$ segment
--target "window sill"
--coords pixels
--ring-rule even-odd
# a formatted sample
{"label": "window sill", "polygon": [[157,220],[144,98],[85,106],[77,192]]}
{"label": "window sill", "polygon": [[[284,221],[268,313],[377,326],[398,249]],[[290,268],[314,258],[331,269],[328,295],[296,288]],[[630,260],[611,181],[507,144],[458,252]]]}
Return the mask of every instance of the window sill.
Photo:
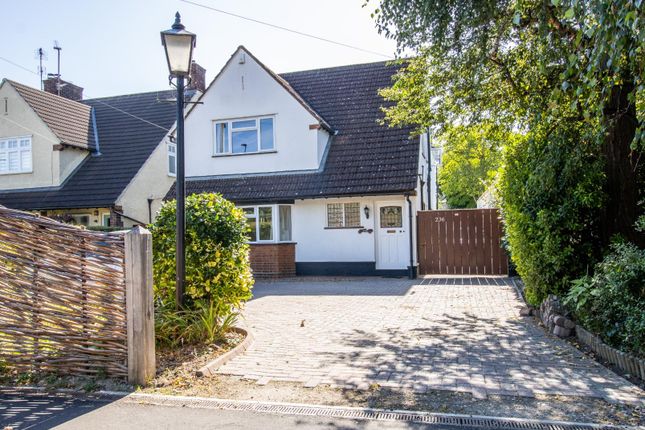
{"label": "window sill", "polygon": [[277,150],[265,150],[263,151],[252,152],[246,153],[234,153],[220,154],[216,154],[212,155],[212,158],[230,157],[239,156],[246,156],[255,155],[268,154],[277,153]]}
{"label": "window sill", "polygon": [[16,175],[25,174],[29,174],[33,173],[33,170],[29,170],[31,171],[16,171],[4,172],[0,172],[0,175]]}
{"label": "window sill", "polygon": [[263,241],[259,242],[246,242],[250,245],[280,245],[297,244],[297,242],[293,241],[283,241],[279,242],[271,241]]}
{"label": "window sill", "polygon": [[325,230],[341,230],[356,229],[360,229],[365,228],[362,226],[353,226],[349,227],[324,227]]}

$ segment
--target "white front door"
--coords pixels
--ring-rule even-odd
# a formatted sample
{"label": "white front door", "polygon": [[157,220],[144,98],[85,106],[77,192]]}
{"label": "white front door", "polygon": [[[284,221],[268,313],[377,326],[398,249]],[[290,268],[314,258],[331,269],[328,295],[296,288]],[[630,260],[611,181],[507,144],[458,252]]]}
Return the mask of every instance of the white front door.
{"label": "white front door", "polygon": [[376,268],[380,270],[403,269],[407,268],[409,258],[408,241],[408,233],[405,227],[405,212],[403,203],[395,202],[381,202],[376,204],[377,210],[376,228],[377,232],[377,253]]}

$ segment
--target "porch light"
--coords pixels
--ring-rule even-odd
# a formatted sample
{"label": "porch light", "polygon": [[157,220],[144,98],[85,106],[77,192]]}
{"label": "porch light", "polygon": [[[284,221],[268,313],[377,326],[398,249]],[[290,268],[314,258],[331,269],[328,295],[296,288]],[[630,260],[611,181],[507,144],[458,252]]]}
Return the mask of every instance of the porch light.
{"label": "porch light", "polygon": [[364,211],[366,219],[370,219],[369,218],[370,211],[368,206],[367,205],[364,207]]}
{"label": "porch light", "polygon": [[175,21],[171,29],[161,32],[162,45],[164,46],[169,71],[171,75],[176,77],[189,75],[191,66],[193,49],[195,45],[196,35],[185,30],[185,26],[181,22],[181,18],[178,11],[175,16]]}

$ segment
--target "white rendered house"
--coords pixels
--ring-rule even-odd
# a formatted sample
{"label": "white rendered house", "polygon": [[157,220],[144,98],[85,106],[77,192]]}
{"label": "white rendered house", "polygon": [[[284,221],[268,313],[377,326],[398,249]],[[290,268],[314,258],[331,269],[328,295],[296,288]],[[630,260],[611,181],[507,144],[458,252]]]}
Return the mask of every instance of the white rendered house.
{"label": "white rendered house", "polygon": [[[416,271],[415,219],[417,210],[428,208],[431,197],[428,191],[432,172],[428,167],[428,135],[412,137],[409,129],[390,128],[378,122],[383,116],[380,108],[386,103],[378,94],[378,90],[391,85],[393,75],[400,66],[379,62],[276,75],[243,47],[239,47],[186,116],[185,125],[187,193],[218,192],[246,211],[250,225],[251,263],[255,276],[330,275],[414,275]],[[174,186],[166,197],[173,198]]]}

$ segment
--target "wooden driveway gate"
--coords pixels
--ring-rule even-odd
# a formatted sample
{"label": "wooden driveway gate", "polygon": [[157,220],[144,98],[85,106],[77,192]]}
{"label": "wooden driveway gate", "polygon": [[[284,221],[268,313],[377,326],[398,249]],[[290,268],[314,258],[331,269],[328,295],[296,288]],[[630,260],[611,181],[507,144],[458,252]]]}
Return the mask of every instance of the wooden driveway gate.
{"label": "wooden driveway gate", "polygon": [[501,248],[502,224],[497,209],[465,209],[463,210],[444,210],[422,211],[417,212],[417,221],[419,274],[491,275],[508,275],[508,260],[506,252]]}

